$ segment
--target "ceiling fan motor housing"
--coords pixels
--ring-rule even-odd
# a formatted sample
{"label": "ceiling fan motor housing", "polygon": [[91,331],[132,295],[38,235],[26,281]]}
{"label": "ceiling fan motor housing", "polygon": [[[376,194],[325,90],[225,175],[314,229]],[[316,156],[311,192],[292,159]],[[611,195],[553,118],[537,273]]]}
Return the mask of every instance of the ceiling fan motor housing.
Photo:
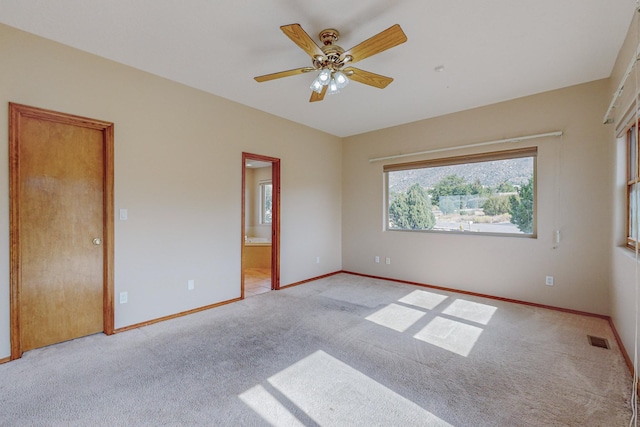
{"label": "ceiling fan motor housing", "polygon": [[319,38],[323,44],[321,48],[324,54],[324,57],[315,56],[312,61],[315,69],[322,69],[327,68],[336,71],[340,70],[352,58],[349,56],[343,58],[344,49],[338,45],[332,44],[339,39],[339,34],[338,30],[332,29],[324,29],[319,34]]}

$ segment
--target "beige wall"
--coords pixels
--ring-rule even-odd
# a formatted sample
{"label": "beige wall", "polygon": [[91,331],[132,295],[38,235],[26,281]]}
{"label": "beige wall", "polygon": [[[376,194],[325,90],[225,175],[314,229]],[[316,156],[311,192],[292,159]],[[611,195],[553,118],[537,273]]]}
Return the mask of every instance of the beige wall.
{"label": "beige wall", "polygon": [[[609,314],[608,284],[610,272],[609,245],[611,238],[610,216],[613,154],[608,145],[608,129],[601,124],[609,92],[608,80],[581,85],[347,138],[343,148],[343,270],[407,280],[601,314]],[[537,239],[471,235],[383,231],[383,162],[369,163],[370,158],[549,132],[558,130],[565,132],[563,138],[547,138],[519,144],[507,144],[400,159],[397,163],[416,160],[535,145],[539,147],[537,168]],[[552,249],[554,229],[561,229],[562,240],[558,248]],[[545,286],[545,275],[555,276],[555,287]],[[382,258],[380,265],[373,262],[376,255]],[[391,266],[384,263],[384,257],[391,257]]]}
{"label": "beige wall", "polygon": [[[607,145],[615,157],[615,181],[611,188],[614,196],[612,207],[612,216],[614,231],[610,244],[611,252],[612,275],[610,283],[611,305],[611,317],[627,351],[628,355],[632,356],[634,351],[635,320],[636,284],[636,268],[635,253],[626,248],[626,143],[623,134],[621,138],[616,138],[616,128],[624,128],[623,119],[633,97],[638,91],[640,79],[640,73],[634,73],[628,79],[624,87],[624,91],[613,114],[615,125],[607,125],[608,135]],[[609,95],[607,99],[607,107],[611,99],[610,95],[616,91],[640,41],[638,37],[638,15],[636,13],[618,57],[610,80]],[[633,70],[637,72],[637,65]]]}
{"label": "beige wall", "polygon": [[[0,25],[0,174],[0,359],[9,355],[8,147],[8,101],[115,122],[115,209],[127,208],[129,219],[115,223],[115,292],[128,291],[129,303],[116,305],[115,320],[117,328],[238,297],[240,293],[241,207],[241,153],[245,151],[280,158],[282,166],[281,229],[281,281],[283,285],[339,270],[341,265],[341,139],[181,85]],[[195,290],[187,291],[188,279],[195,279]]]}

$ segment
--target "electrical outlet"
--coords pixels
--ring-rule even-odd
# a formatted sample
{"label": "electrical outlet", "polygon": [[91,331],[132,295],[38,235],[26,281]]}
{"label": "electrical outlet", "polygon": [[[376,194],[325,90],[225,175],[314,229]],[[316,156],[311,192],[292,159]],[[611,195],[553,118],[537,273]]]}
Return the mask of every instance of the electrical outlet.
{"label": "electrical outlet", "polygon": [[320,264],[320,257],[318,257],[320,256],[316,257],[316,263],[319,264]]}
{"label": "electrical outlet", "polygon": [[386,264],[389,265],[391,264],[391,259],[390,257],[386,257]]}
{"label": "electrical outlet", "polygon": [[128,292],[120,292],[119,297],[119,302],[120,304],[124,304],[128,302]]}
{"label": "electrical outlet", "polygon": [[554,284],[554,277],[552,276],[546,276],[546,279],[545,284],[548,286],[553,286]]}
{"label": "electrical outlet", "polygon": [[195,280],[192,279],[188,280],[188,290],[194,290],[194,281]]}
{"label": "electrical outlet", "polygon": [[379,256],[375,256],[374,261],[376,263],[380,263],[380,258]]}

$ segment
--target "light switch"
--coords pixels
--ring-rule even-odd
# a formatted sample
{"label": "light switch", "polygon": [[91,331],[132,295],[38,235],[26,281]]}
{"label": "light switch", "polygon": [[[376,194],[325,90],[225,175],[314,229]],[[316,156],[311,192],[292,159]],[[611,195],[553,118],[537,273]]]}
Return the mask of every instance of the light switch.
{"label": "light switch", "polygon": [[127,209],[120,209],[119,212],[119,219],[122,220],[127,220],[128,218],[128,213]]}

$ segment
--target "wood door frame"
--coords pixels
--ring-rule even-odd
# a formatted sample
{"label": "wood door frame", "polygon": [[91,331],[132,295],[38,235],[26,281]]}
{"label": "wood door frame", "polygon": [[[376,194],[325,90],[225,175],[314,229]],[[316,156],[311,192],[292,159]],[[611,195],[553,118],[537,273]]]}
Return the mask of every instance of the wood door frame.
{"label": "wood door frame", "polygon": [[103,271],[103,326],[105,334],[110,335],[114,333],[114,191],[114,127],[113,123],[58,112],[9,102],[9,168],[10,182],[9,187],[10,221],[10,326],[11,360],[21,358],[22,350],[20,330],[20,309],[21,267],[19,225],[20,217],[19,206],[20,192],[19,179],[20,163],[19,152],[21,117],[27,117],[98,130],[103,133],[103,164],[104,168],[103,183],[103,242],[104,248]]}
{"label": "wood door frame", "polygon": [[241,298],[244,299],[244,240],[246,223],[245,219],[246,209],[245,205],[246,179],[246,160],[252,160],[270,162],[272,166],[272,228],[271,233],[272,237],[271,256],[271,278],[272,290],[280,290],[280,204],[281,182],[280,159],[267,156],[243,152],[242,155],[242,184],[241,232]]}

